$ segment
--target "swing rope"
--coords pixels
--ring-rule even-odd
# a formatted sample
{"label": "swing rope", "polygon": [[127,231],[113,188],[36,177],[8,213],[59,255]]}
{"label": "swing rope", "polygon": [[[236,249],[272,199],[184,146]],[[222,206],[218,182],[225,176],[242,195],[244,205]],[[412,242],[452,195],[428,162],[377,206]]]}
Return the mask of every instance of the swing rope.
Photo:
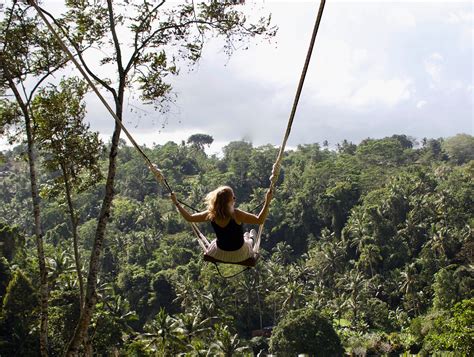
{"label": "swing rope", "polygon": [[[300,78],[287,126],[284,137],[274,164],[272,169],[272,173],[270,177],[270,183],[269,190],[274,191],[281,169],[281,164],[288,139],[290,135],[294,119],[303,87],[304,82],[307,74],[317,35],[321,21],[325,5],[326,0],[321,0],[318,12],[314,26],[310,42],[302,72]],[[260,245],[262,231],[263,233],[264,222],[259,227],[257,238],[255,243],[254,250],[258,253]]]}
{"label": "swing rope", "polygon": [[283,158],[284,152],[291,130],[294,119],[304,83],[311,58],[316,38],[318,32],[324,9],[325,4],[325,0],[321,0],[320,6],[318,12],[311,39],[309,47],[307,53],[306,58],[300,78],[296,94],[294,100],[290,116],[288,122],[286,130],[278,155],[273,168],[271,179],[270,188],[273,190],[277,182],[281,167],[281,162]]}
{"label": "swing rope", "polygon": [[[63,50],[76,67],[116,122],[132,144],[142,157],[158,182],[160,182],[171,194],[173,191],[159,168],[154,164],[151,161],[138,144],[117,115],[102,95],[87,73],[76,59],[44,14],[46,12],[39,7],[35,0],[28,0],[28,3],[35,8],[37,12],[60,45]],[[281,170],[281,164],[286,146],[289,137],[304,83],[322,16],[325,4],[325,0],[321,0],[309,47],[292,108],[284,137],[271,173],[269,190],[274,190]],[[198,242],[205,252],[210,244],[206,237],[202,234],[196,224],[191,223],[192,230],[198,238]],[[264,222],[259,227],[254,248],[254,253],[258,256],[262,232],[263,232]],[[178,202],[195,211],[196,209],[179,200]],[[76,45],[71,41],[72,45],[78,53],[80,52]],[[240,274],[239,272],[233,276]]]}
{"label": "swing rope", "polygon": [[[272,173],[270,177],[270,183],[269,190],[274,190],[281,170],[281,164],[288,139],[290,135],[292,126],[302,91],[303,86],[308,70],[316,39],[323,13],[325,4],[325,0],[321,0],[318,12],[314,26],[310,42],[302,72],[300,78],[287,126],[284,137],[275,162],[272,169]],[[254,266],[259,255],[259,250],[265,221],[259,227],[255,243],[253,249],[256,258],[249,263]],[[216,259],[205,255],[205,259],[214,263],[220,262]],[[229,262],[221,262],[223,263],[227,263]]]}

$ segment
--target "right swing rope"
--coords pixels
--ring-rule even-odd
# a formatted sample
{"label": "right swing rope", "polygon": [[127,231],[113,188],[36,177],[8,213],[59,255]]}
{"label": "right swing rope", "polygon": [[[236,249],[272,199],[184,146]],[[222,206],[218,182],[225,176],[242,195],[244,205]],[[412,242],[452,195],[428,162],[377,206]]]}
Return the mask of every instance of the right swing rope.
{"label": "right swing rope", "polygon": [[[300,78],[295,97],[289,119],[287,125],[286,131],[275,162],[273,166],[272,173],[270,177],[270,184],[269,189],[274,191],[281,169],[281,162],[283,158],[287,142],[289,137],[296,112],[309,65],[323,13],[325,4],[325,0],[322,0],[320,4],[313,30],[309,47],[307,53],[306,58]],[[259,255],[259,251],[261,242],[261,238],[265,222],[263,222],[259,227],[253,250],[255,256],[254,260],[250,258],[243,262],[237,263],[238,264],[250,266],[254,266]],[[202,248],[205,244],[202,239],[203,237],[207,242],[207,240],[194,223],[193,228],[199,242]],[[215,263],[227,263],[218,260],[205,254],[205,260]]]}
{"label": "right swing rope", "polygon": [[[285,134],[275,162],[273,166],[272,173],[270,177],[270,184],[269,189],[274,191],[281,169],[281,164],[286,146],[289,137],[299,101],[306,76],[313,51],[314,46],[325,6],[325,0],[321,0],[315,24],[313,30],[309,47],[307,53],[306,58],[300,78],[297,90],[288,122]],[[256,241],[254,247],[254,252],[258,254],[260,246],[262,231],[263,233],[264,222],[259,227]]]}

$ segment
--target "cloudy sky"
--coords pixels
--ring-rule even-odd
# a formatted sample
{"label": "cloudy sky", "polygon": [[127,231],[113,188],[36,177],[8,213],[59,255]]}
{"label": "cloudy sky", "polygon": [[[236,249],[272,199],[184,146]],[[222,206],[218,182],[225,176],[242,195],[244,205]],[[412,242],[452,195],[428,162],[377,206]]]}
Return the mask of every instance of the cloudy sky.
{"label": "cloudy sky", "polygon": [[[347,1],[327,0],[325,10],[288,146],[327,141],[333,146],[344,139],[357,143],[367,137],[378,138],[395,134],[405,134],[418,138],[446,137],[461,133],[474,134],[473,97],[474,18],[472,2],[434,1]],[[273,43],[254,42],[247,51],[237,51],[230,59],[220,50],[219,43],[213,42],[206,48],[204,56],[193,72],[183,71],[172,81],[177,98],[170,111],[164,115],[145,108],[132,112],[138,105],[131,100],[127,101],[125,122],[139,143],[150,145],[185,140],[193,133],[207,133],[216,140],[210,152],[216,152],[229,141],[244,139],[250,141],[256,146],[267,144],[279,145],[285,130],[320,1],[248,1],[241,8],[245,11],[272,12],[273,23],[280,28]],[[88,118],[93,129],[100,131],[105,139],[111,134],[114,122],[91,95],[88,99]]]}

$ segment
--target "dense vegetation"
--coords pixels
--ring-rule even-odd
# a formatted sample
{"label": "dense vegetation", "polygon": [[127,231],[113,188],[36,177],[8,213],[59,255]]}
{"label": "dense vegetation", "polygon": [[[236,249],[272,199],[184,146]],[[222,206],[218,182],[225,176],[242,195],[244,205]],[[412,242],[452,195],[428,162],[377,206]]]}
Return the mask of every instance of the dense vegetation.
{"label": "dense vegetation", "polygon": [[[11,149],[0,154],[0,356],[152,355],[238,355],[272,351],[284,356],[298,352],[332,356],[346,352],[354,355],[446,351],[466,355],[473,355],[473,278],[472,251],[474,142],[472,136],[463,134],[447,139],[423,139],[420,145],[404,135],[365,140],[356,145],[345,141],[332,150],[317,144],[299,146],[285,155],[283,169],[265,230],[262,257],[257,267],[230,280],[221,279],[212,265],[203,264],[197,244],[187,224],[178,216],[167,195],[135,150],[121,141],[121,121],[128,100],[149,104],[165,112],[174,98],[170,77],[197,64],[209,39],[216,39],[228,55],[255,39],[271,39],[277,31],[268,14],[252,19],[239,11],[235,1],[194,1],[178,2],[131,0],[109,1],[64,1],[62,14],[45,13],[91,80],[88,85],[73,76],[70,60],[39,16],[34,2],[14,1],[5,6],[0,28],[0,133],[12,143]],[[208,156],[204,148],[214,141],[209,134],[195,133],[184,143],[168,143],[144,149],[148,157],[162,169],[169,183],[181,199],[202,209],[202,197],[218,185],[231,184],[243,209],[257,207],[265,192],[277,149],[271,146],[254,147],[246,141],[229,142],[221,156]],[[86,106],[84,100],[92,81],[111,103],[110,111],[116,119],[110,142],[105,146],[85,122]],[[205,224],[202,231],[213,234]],[[223,273],[235,272],[230,266]]]}
{"label": "dense vegetation", "polygon": [[[167,191],[158,184],[136,151],[122,142],[118,152],[116,194],[104,244],[95,309],[88,334],[93,350],[100,354],[117,352],[128,355],[191,355],[220,354],[229,356],[264,351],[282,352],[313,352],[334,346],[328,356],[342,350],[357,355],[389,353],[451,351],[470,356],[473,352],[473,211],[474,137],[464,134],[445,139],[425,139],[419,144],[402,134],[381,139],[366,139],[357,145],[344,141],[333,151],[315,144],[299,146],[285,154],[282,172],[263,237],[263,257],[255,268],[228,280],[220,278],[213,266],[202,262],[200,249],[187,223],[181,219],[170,202]],[[84,165],[72,175],[70,197],[65,191],[65,176],[50,145],[39,146],[39,185],[49,291],[49,350],[52,355],[61,354],[70,339],[79,316],[81,296],[76,259],[82,276],[86,276],[104,188],[105,155],[98,157],[97,167]],[[1,154],[0,185],[2,201],[0,207],[0,355],[38,355],[39,274],[34,235],[30,184],[24,146],[20,145]],[[231,142],[224,148],[222,156],[207,155],[203,149],[211,141],[208,135],[195,135],[186,143],[168,143],[145,149],[146,154],[161,167],[174,192],[188,204],[203,208],[203,196],[218,185],[229,184],[235,189],[239,207],[249,209],[258,205],[263,197],[277,149],[270,145],[258,147],[244,141]],[[203,225],[201,229],[212,237],[210,227]],[[275,326],[271,338],[264,328]],[[307,341],[294,344],[298,336]],[[71,206],[77,216],[71,220]],[[75,255],[75,234],[79,254]]]}

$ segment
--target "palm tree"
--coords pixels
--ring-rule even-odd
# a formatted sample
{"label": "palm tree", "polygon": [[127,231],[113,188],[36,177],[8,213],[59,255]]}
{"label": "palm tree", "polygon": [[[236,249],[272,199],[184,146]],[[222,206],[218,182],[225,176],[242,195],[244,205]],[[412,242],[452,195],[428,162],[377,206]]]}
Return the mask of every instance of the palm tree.
{"label": "palm tree", "polygon": [[145,325],[145,333],[141,336],[144,341],[148,343],[146,348],[149,348],[158,355],[166,356],[167,355],[174,355],[176,345],[182,345],[178,332],[176,329],[176,323],[174,318],[168,315],[164,309],[162,308],[152,321],[151,321]]}
{"label": "palm tree", "polygon": [[417,315],[419,314],[418,307],[418,301],[417,286],[419,282],[419,275],[415,263],[411,263],[406,266],[404,270],[400,272],[400,280],[399,285],[400,291],[404,294],[403,298],[406,302],[410,310],[411,310]]}
{"label": "palm tree", "polygon": [[289,258],[290,258],[293,251],[292,247],[284,242],[279,242],[273,250],[274,252],[272,256],[272,260],[280,264],[285,265],[289,263]]}
{"label": "palm tree", "polygon": [[205,357],[214,356],[212,349],[212,346],[209,346],[208,344],[201,340],[197,339],[191,341],[191,343],[187,345],[188,350],[189,351],[182,355],[188,357]]}
{"label": "palm tree", "polygon": [[379,263],[382,259],[382,257],[380,253],[380,249],[377,245],[373,244],[368,244],[364,246],[363,245],[359,259],[357,263],[365,268],[369,267],[371,276],[372,278],[374,275],[374,264],[375,264]]}
{"label": "palm tree", "polygon": [[417,282],[417,271],[415,263],[411,263],[411,264],[406,265],[405,270],[401,272],[400,273],[400,279],[401,277],[399,284],[400,291],[404,293],[406,295],[413,293],[414,293],[415,286]]}
{"label": "palm tree", "polygon": [[431,238],[425,243],[425,247],[427,247],[437,253],[437,257],[446,259],[446,251],[445,246],[447,245],[448,231],[447,227],[442,227],[438,228],[436,224],[432,224],[431,229]]}
{"label": "palm tree", "polygon": [[224,326],[220,324],[215,326],[215,342],[211,346],[212,349],[219,354],[221,354],[226,357],[233,357],[241,355],[245,352],[249,351],[249,347],[243,345],[239,339],[237,334],[232,335],[228,330],[228,326]]}
{"label": "palm tree", "polygon": [[279,289],[281,296],[283,299],[281,306],[283,310],[290,310],[300,308],[304,302],[304,298],[305,296],[304,292],[303,287],[299,282],[294,281],[290,281],[289,283]]}
{"label": "palm tree", "polygon": [[186,311],[193,310],[198,300],[198,295],[199,293],[194,280],[188,276],[184,276],[178,275],[175,286],[176,296],[174,302],[179,302],[182,308],[186,310]]}
{"label": "palm tree", "polygon": [[343,275],[337,280],[337,284],[345,293],[346,300],[344,304],[345,306],[349,306],[352,310],[353,316],[353,321],[357,322],[358,314],[360,305],[363,300],[362,297],[364,294],[367,286],[367,282],[364,277],[362,273],[355,269],[352,269],[347,273]]}
{"label": "palm tree", "polygon": [[68,281],[68,279],[62,279],[61,276],[70,276],[75,270],[74,259],[67,249],[65,249],[59,246],[54,250],[53,256],[46,258],[46,266],[48,273],[48,279],[51,285],[51,290],[53,290],[58,282],[63,283]]}
{"label": "palm tree", "polygon": [[205,333],[211,330],[210,323],[211,325],[212,320],[217,319],[217,317],[210,317],[202,319],[202,315],[199,313],[181,313],[174,317],[175,321],[174,325],[176,332],[182,335],[188,345],[191,344],[192,339]]}

